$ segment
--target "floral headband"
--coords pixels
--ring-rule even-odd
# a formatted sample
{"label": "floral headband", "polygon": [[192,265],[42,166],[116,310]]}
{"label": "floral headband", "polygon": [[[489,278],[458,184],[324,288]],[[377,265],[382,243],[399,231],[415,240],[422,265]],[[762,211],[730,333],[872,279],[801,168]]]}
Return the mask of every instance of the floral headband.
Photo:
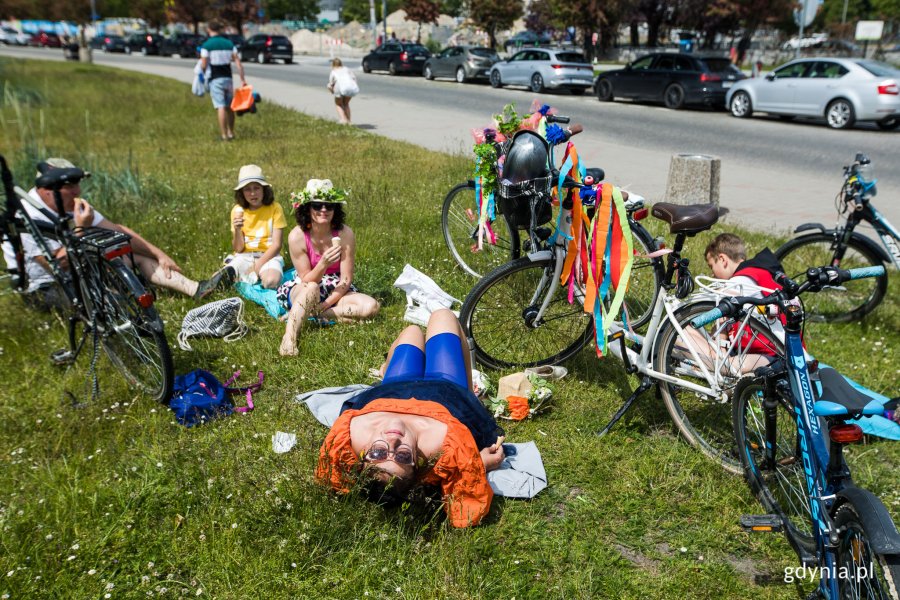
{"label": "floral headband", "polygon": [[346,200],[349,195],[349,191],[334,187],[332,182],[328,179],[323,180],[315,179],[310,179],[306,185],[306,189],[300,192],[291,193],[292,207],[295,209],[304,204],[316,201],[321,202],[337,204],[346,204]]}

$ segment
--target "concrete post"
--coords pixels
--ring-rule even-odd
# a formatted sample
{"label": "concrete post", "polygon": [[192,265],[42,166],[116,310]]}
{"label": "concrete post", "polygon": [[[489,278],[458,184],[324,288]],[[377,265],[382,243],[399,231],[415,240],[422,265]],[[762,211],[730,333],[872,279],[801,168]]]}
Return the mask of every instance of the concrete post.
{"label": "concrete post", "polygon": [[667,183],[666,202],[685,204],[712,203],[719,204],[719,198],[721,159],[715,156],[692,154],[674,154],[671,159]]}

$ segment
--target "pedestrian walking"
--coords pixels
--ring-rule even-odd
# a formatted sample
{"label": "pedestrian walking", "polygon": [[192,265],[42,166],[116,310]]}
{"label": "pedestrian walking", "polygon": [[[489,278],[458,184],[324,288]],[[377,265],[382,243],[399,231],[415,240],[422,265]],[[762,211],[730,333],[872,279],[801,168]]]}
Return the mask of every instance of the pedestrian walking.
{"label": "pedestrian walking", "polygon": [[221,35],[222,25],[214,20],[206,26],[210,37],[201,46],[200,50],[201,62],[201,72],[210,67],[209,92],[216,112],[222,141],[230,141],[234,139],[234,129],[235,115],[231,108],[231,103],[234,92],[231,64],[235,62],[242,85],[246,85],[246,81],[243,67],[234,44],[228,39]]}

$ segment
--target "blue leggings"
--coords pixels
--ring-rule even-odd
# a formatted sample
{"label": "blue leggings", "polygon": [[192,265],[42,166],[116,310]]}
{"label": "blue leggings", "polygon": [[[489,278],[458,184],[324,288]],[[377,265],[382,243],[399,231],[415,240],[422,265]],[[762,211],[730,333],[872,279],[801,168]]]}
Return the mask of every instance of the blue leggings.
{"label": "blue leggings", "polygon": [[409,344],[400,344],[395,348],[383,380],[384,384],[413,380],[441,380],[453,383],[463,388],[469,389],[468,375],[460,338],[455,333],[445,332],[433,336],[426,341],[424,352],[416,346]]}

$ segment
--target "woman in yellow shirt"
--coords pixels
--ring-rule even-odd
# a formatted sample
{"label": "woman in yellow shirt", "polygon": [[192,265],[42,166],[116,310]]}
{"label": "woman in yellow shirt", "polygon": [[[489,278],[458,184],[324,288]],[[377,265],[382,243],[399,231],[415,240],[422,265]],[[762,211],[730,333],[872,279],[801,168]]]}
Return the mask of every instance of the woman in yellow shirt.
{"label": "woman in yellow shirt", "polygon": [[235,189],[235,204],[231,212],[232,247],[234,254],[226,259],[226,270],[230,268],[233,276],[249,284],[259,281],[264,288],[275,289],[280,283],[283,275],[284,261],[281,255],[283,232],[287,225],[282,207],[275,201],[273,189],[264,177],[261,168],[256,165],[245,165],[240,169],[238,185]]}

